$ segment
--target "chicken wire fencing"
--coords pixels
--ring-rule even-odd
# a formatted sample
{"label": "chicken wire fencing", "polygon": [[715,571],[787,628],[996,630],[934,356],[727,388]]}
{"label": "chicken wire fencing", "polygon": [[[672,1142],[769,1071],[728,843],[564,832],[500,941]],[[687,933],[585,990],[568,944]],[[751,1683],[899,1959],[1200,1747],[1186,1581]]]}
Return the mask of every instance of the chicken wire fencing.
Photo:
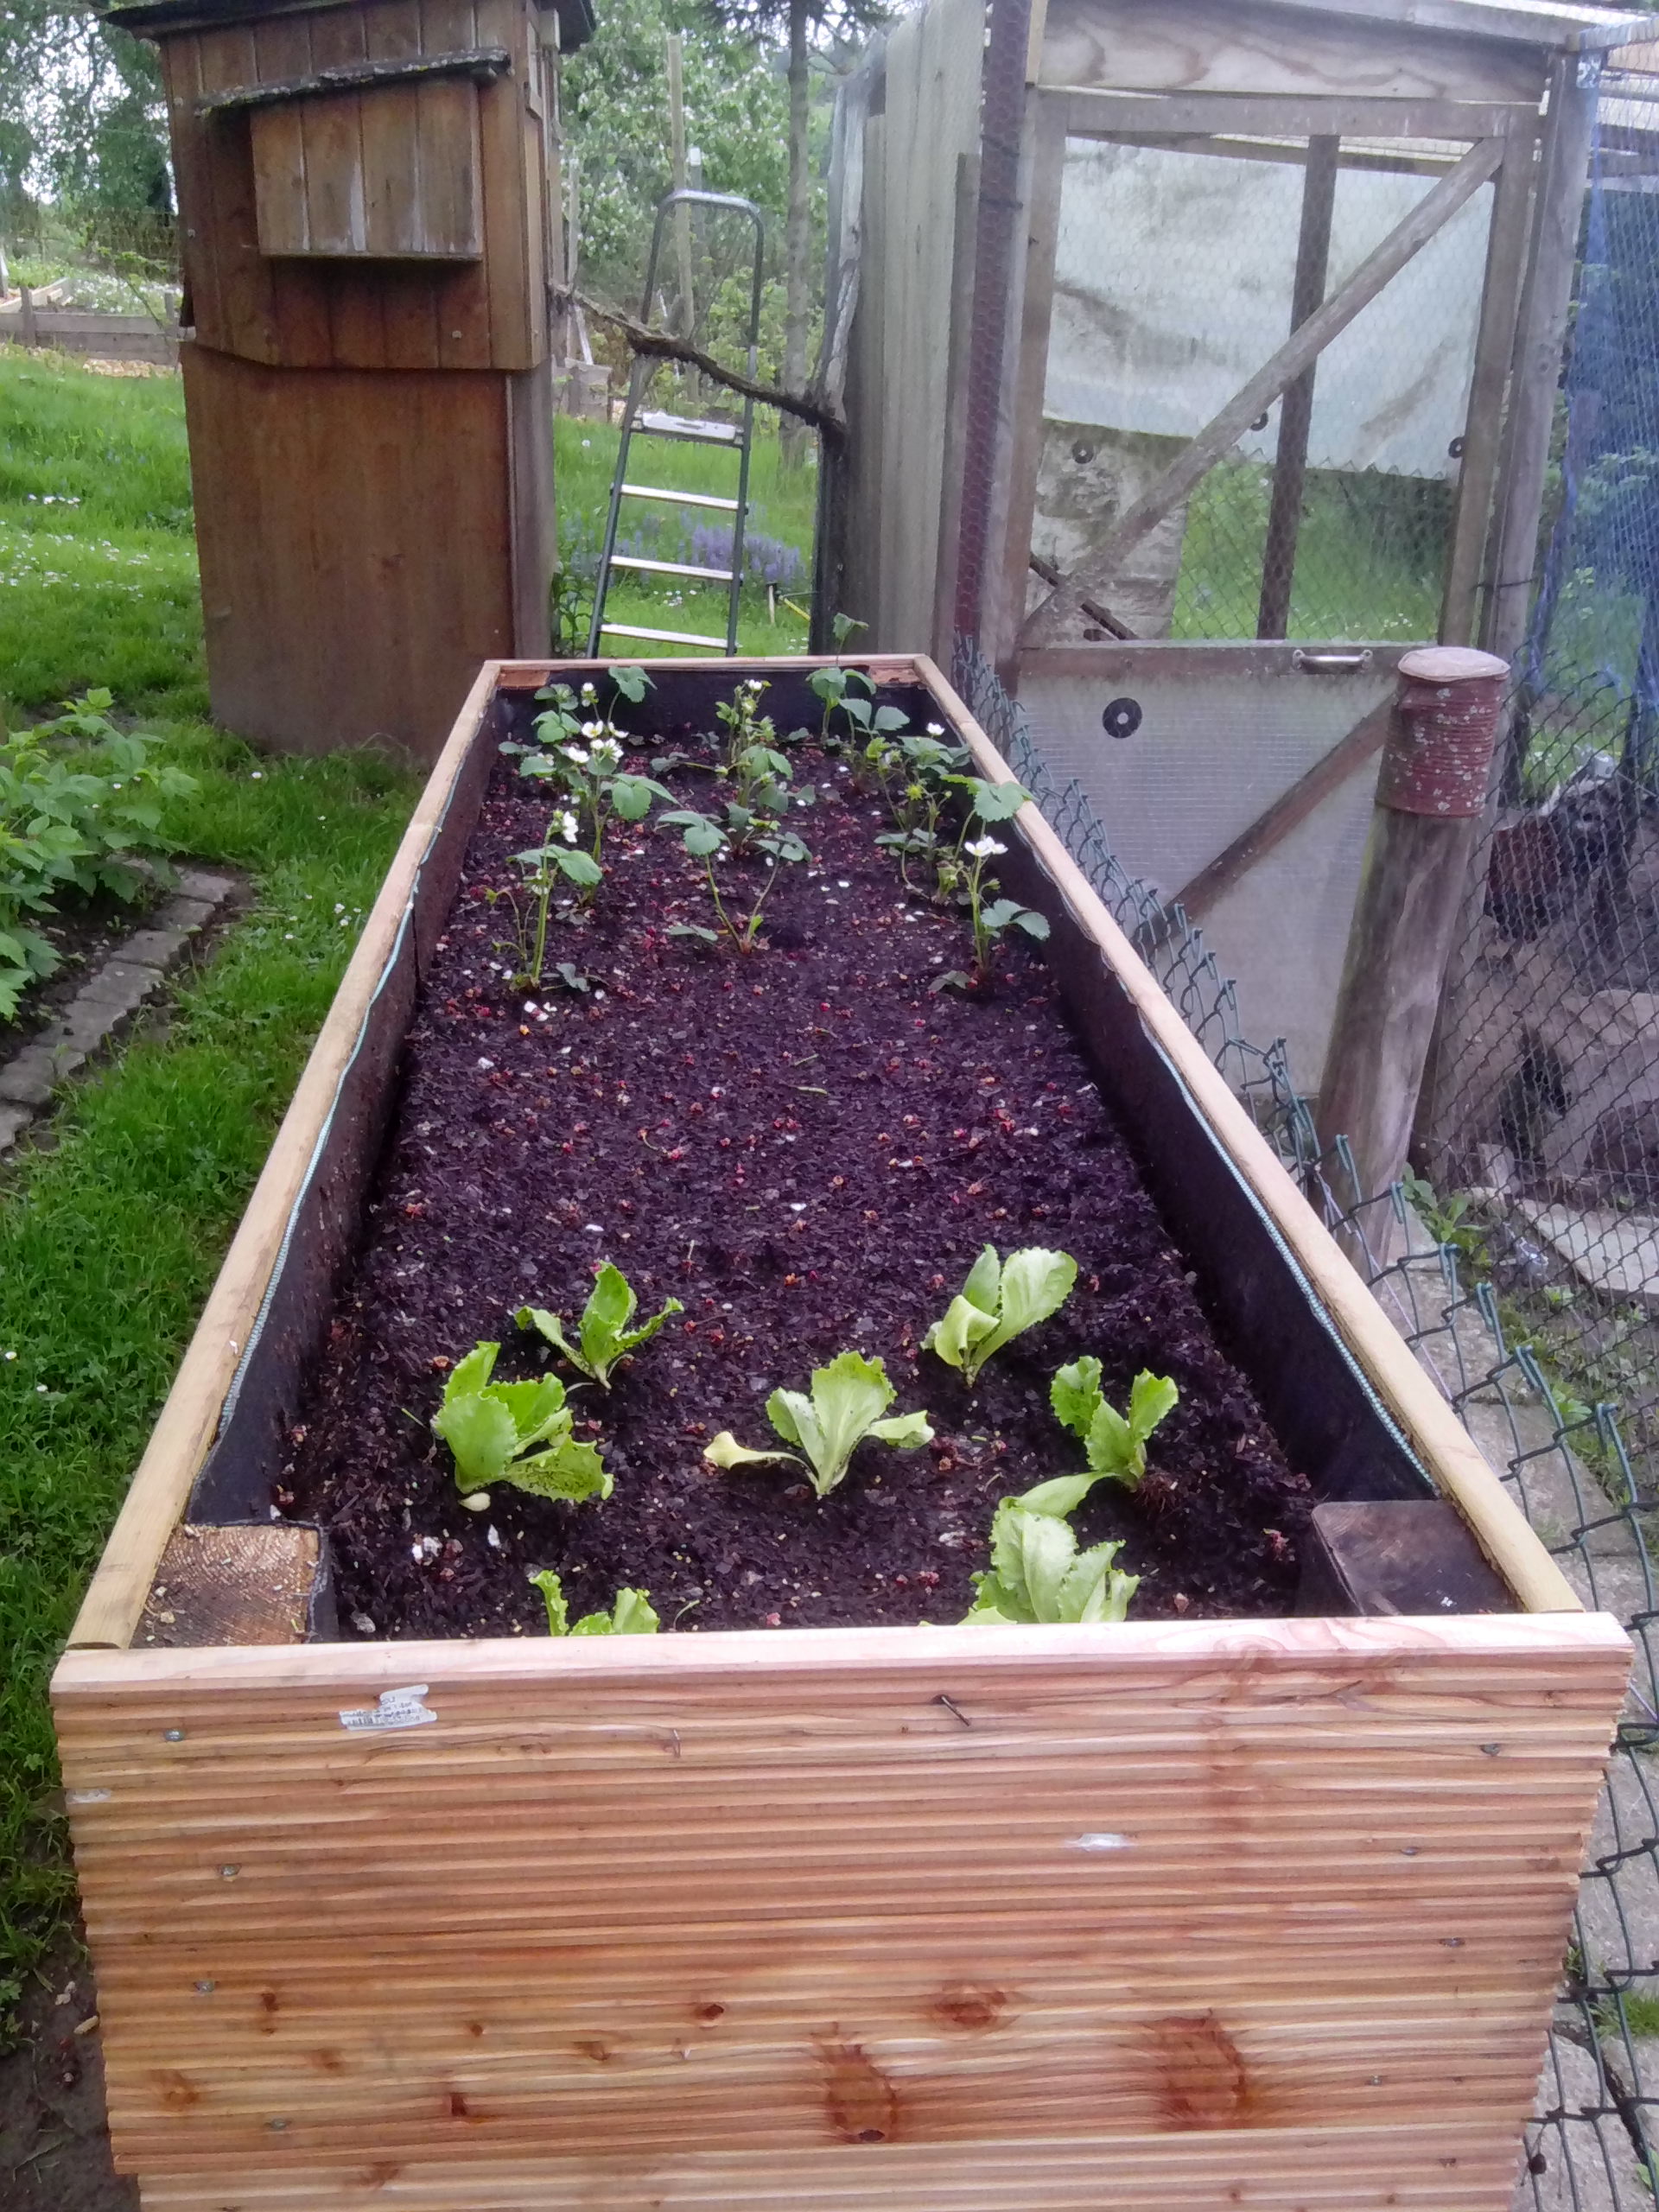
{"label": "chicken wire fencing", "polygon": [[1603,79],[1537,588],[1500,760],[1498,805],[1455,951],[1417,1147],[1429,1210],[1490,1282],[1510,1338],[1528,1341],[1562,1403],[1586,1411],[1615,1402],[1637,1514],[1659,1505],[1659,103],[1635,96],[1630,79]]}
{"label": "chicken wire fencing", "polygon": [[[1107,594],[1113,620],[1130,636],[1215,641],[1275,635],[1308,641],[1405,641],[1436,634],[1495,188],[1485,183],[1319,355],[1302,394],[1276,400],[1124,559]],[[1239,151],[1071,139],[1063,174],[1033,550],[1035,562],[1071,574],[1110,523],[1152,486],[1186,444],[1284,342],[1310,303],[1296,298],[1300,228],[1312,152],[1307,142],[1241,142]],[[1328,252],[1312,300],[1335,294],[1465,149],[1438,142],[1344,139],[1330,189]],[[1293,456],[1285,505],[1274,499],[1286,441]]]}
{"label": "chicken wire fencing", "polygon": [[1341,1196],[1357,1188],[1352,1157],[1343,1141],[1323,1150],[1281,1043],[1259,1047],[1241,1035],[1235,991],[1198,931],[1122,868],[1080,784],[1051,773],[1019,709],[971,642],[957,639],[952,671],[957,688],[1316,1209],[1359,1258],[1376,1297],[1465,1422],[1586,1605],[1624,1619],[1638,1647],[1634,1681],[1591,1847],[1516,2204],[1516,2212],[1649,2212],[1659,2190],[1659,1806],[1654,1787],[1659,1736],[1653,1641],[1659,1610],[1647,1539],[1655,1503],[1627,1450],[1617,1404],[1581,1402],[1564,1389],[1484,1262],[1486,1248],[1421,1185],[1393,1188],[1351,1205]]}

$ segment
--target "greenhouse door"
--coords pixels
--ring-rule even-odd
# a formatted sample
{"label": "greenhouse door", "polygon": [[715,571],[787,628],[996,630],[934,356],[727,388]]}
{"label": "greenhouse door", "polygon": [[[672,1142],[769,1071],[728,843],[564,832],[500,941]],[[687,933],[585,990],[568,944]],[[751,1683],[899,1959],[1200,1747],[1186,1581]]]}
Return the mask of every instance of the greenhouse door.
{"label": "greenhouse door", "polygon": [[1207,926],[1255,1033],[1285,1033],[1299,1083],[1316,1087],[1341,963],[1395,662],[1414,643],[1472,639],[1525,254],[1538,116],[1523,104],[1185,94],[1163,99],[1072,90],[1038,100],[1014,432],[1007,459],[1007,552],[983,637],[1053,769],[1080,782],[1124,865]]}

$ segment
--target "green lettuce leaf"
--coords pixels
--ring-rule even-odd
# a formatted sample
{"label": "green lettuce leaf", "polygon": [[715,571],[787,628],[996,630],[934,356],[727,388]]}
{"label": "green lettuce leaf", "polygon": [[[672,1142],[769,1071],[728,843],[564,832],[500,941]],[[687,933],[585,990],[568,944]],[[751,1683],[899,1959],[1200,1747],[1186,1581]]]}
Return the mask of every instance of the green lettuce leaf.
{"label": "green lettuce leaf", "polygon": [[1070,1294],[1077,1277],[1077,1262],[1071,1255],[1041,1248],[1025,1248],[1000,1262],[995,1247],[987,1245],[943,1319],[929,1330],[923,1342],[950,1365],[959,1370],[971,1389],[986,1361],[1015,1336],[1054,1314]]}
{"label": "green lettuce leaf", "polygon": [[1123,1620],[1139,1581],[1114,1566],[1122,1544],[1109,1541],[1079,1552],[1075,1533],[1065,1520],[1028,1510],[1023,1501],[1008,1498],[1001,1503],[992,1525],[992,1569],[975,1574],[976,1601],[965,1618],[965,1623],[1090,1623]]}
{"label": "green lettuce leaf", "polygon": [[[809,1393],[779,1388],[770,1395],[766,1410],[777,1434],[804,1454],[813,1486],[821,1498],[843,1479],[854,1450],[868,1436],[902,1450],[914,1450],[931,1440],[933,1433],[924,1412],[881,1419],[895,1395],[880,1358],[868,1359],[850,1349],[813,1372]],[[704,1458],[722,1467],[795,1458],[795,1453],[751,1451],[737,1443],[729,1432],[721,1432],[705,1450]]]}

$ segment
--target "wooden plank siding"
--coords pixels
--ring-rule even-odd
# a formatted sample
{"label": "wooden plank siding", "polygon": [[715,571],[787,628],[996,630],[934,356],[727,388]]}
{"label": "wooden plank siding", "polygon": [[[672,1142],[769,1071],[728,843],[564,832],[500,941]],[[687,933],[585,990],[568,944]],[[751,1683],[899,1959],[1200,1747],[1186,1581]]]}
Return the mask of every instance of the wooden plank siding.
{"label": "wooden plank siding", "polygon": [[[550,455],[521,452],[515,488],[509,379],[490,373],[429,371],[376,377],[357,370],[313,370],[296,390],[293,372],[217,353],[196,343],[182,348],[209,677],[217,718],[251,740],[306,751],[385,740],[426,761],[435,755],[476,670],[480,648],[509,653],[545,588],[544,567],[519,582],[523,606],[516,623],[512,563],[514,512],[550,512]],[[318,518],[319,486],[327,490],[327,526]],[[524,547],[537,543],[528,518],[519,532]]]}
{"label": "wooden plank siding", "polygon": [[[817,1631],[601,1642],[70,1654],[58,1672],[56,1707],[108,2054],[111,2136],[122,2166],[171,2177],[147,2205],[193,2203],[188,2175],[234,2178],[237,2203],[351,2202],[410,2173],[446,2212],[481,2202],[468,2176],[501,2162],[532,2174],[544,2206],[690,2204],[700,2165],[728,2172],[734,2201],[1028,2211],[1031,2168],[1010,2145],[1071,2163],[1116,2202],[1120,2158],[1139,2152],[1170,2202],[1210,2203],[1219,2156],[1262,2160],[1263,2201],[1315,2208],[1505,2204],[1629,1647],[1603,1616],[1161,1624],[1094,1630]],[[391,1736],[345,1732],[340,1715],[417,1680],[435,1723]]]}
{"label": "wooden plank siding", "polygon": [[1545,61],[1541,48],[1419,28],[1287,13],[1242,0],[1183,0],[1176,10],[1161,0],[1049,0],[1039,79],[1046,86],[1108,86],[1124,92],[1197,91],[1538,102],[1544,90]]}
{"label": "wooden plank siding", "polygon": [[849,563],[849,608],[861,614],[879,609],[871,643],[885,650],[917,651],[932,648],[938,531],[944,479],[958,156],[977,149],[983,0],[931,0],[931,5],[895,26],[885,47],[885,110],[867,125],[862,271],[849,365],[860,437],[853,457],[855,520]]}
{"label": "wooden plank siding", "polygon": [[[539,126],[525,128],[533,55],[532,9],[516,0],[378,0],[368,7],[322,8],[163,39],[173,145],[186,214],[185,263],[199,343],[245,359],[287,367],[524,370],[546,358],[547,330],[541,205],[545,190],[545,143]],[[193,105],[202,92],[302,76],[336,63],[455,52],[484,42],[505,46],[513,56],[512,73],[482,86],[461,79],[327,95],[203,118]]]}

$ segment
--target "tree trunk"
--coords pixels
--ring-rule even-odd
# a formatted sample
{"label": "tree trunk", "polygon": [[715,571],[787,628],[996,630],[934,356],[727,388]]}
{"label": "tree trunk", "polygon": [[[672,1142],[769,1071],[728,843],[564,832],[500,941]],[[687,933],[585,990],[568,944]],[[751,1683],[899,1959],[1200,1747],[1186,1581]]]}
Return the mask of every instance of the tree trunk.
{"label": "tree trunk", "polygon": [[[805,391],[810,306],[809,267],[810,247],[809,153],[808,0],[789,0],[789,169],[785,251],[785,310],[783,388],[799,397]],[[780,425],[781,460],[786,467],[802,466],[808,431],[800,421],[786,417]]]}

